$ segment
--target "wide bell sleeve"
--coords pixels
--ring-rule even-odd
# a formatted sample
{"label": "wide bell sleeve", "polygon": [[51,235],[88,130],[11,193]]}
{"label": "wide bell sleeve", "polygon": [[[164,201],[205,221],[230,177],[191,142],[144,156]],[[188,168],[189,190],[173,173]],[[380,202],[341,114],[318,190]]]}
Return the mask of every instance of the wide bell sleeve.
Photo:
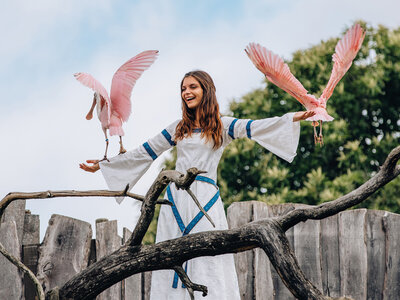
{"label": "wide bell sleeve", "polygon": [[[109,190],[118,191],[124,190],[129,183],[129,191],[150,167],[154,160],[164,152],[174,146],[173,136],[175,135],[175,128],[179,121],[179,120],[173,123],[163,130],[163,131],[136,148],[123,154],[118,155],[106,161],[107,160],[99,162],[100,169],[105,180]],[[118,203],[122,203],[123,197],[117,197],[116,199]]]}
{"label": "wide bell sleeve", "polygon": [[276,117],[257,120],[243,119],[236,119],[232,117],[223,117],[222,121],[224,125],[227,139],[231,141],[234,139],[246,137],[255,141],[263,147],[283,159],[291,163],[296,155],[300,133],[300,122],[293,122],[293,117],[295,113],[289,113],[280,117]]}

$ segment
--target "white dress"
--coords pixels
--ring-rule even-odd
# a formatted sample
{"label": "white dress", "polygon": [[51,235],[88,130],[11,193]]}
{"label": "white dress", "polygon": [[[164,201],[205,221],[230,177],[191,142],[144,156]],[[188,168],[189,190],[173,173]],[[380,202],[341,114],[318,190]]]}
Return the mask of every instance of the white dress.
{"label": "white dress", "polygon": [[[300,129],[299,122],[293,122],[293,112],[283,116],[259,120],[249,120],[235,119],[231,117],[222,117],[223,129],[223,145],[214,151],[212,142],[206,143],[199,132],[193,133],[191,137],[178,141],[176,145],[177,153],[176,170],[184,173],[188,168],[193,167],[206,171],[201,177],[192,184],[191,189],[214,222],[217,227],[212,226],[205,216],[200,213],[197,207],[186,191],[177,190],[174,184],[169,185],[166,195],[175,206],[161,206],[157,229],[156,242],[177,238],[189,233],[213,230],[227,229],[228,227],[223,205],[216,185],[217,175],[217,168],[224,149],[233,139],[245,137],[251,138],[267,149],[290,163],[295,157],[299,139]],[[123,190],[128,183],[131,188],[146,171],[154,160],[163,152],[175,145],[173,139],[178,120],[138,148],[100,163],[100,168],[110,190]],[[195,299],[224,300],[239,300],[240,296],[237,278],[232,254],[202,257],[193,259],[184,264],[188,276],[195,283],[204,285],[208,287],[208,296],[204,298],[200,292],[195,292]],[[151,299],[156,300],[172,299],[177,300],[189,300],[190,296],[182,284],[173,270],[153,271],[151,289]]]}

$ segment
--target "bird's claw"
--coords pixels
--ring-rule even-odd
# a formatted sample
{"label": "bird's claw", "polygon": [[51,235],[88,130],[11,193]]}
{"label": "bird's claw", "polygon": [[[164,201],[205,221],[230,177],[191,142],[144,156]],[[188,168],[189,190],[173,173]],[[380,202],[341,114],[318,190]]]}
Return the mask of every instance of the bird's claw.
{"label": "bird's claw", "polygon": [[322,135],[316,136],[315,134],[314,139],[315,144],[318,144],[322,147],[324,144],[323,140],[323,136]]}
{"label": "bird's claw", "polygon": [[105,161],[110,162],[108,158],[106,157],[108,156],[104,156],[103,159],[99,160],[99,162],[107,160]]}
{"label": "bird's claw", "polygon": [[[324,143],[323,143],[322,126],[322,120],[320,123],[317,121],[313,121],[312,124],[314,128],[314,141],[315,145],[318,144],[322,147]],[[317,133],[316,126],[320,126],[320,131],[318,135]]]}

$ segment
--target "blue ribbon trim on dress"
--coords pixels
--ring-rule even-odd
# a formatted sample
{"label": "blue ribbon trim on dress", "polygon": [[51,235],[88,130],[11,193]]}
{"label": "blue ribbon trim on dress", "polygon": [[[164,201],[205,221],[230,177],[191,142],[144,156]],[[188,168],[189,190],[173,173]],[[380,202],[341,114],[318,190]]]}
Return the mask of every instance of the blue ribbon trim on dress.
{"label": "blue ribbon trim on dress", "polygon": [[239,119],[234,119],[231,123],[229,127],[229,131],[228,132],[229,136],[233,139],[235,139],[234,134],[234,128],[235,124],[238,120]]}
{"label": "blue ribbon trim on dress", "polygon": [[251,123],[255,121],[254,120],[250,120],[247,122],[246,129],[248,138],[252,139],[251,138]]}
{"label": "blue ribbon trim on dress", "polygon": [[164,136],[171,146],[175,146],[176,144],[172,139],[171,135],[169,133],[165,128],[162,132],[163,136]]}
{"label": "blue ribbon trim on dress", "polygon": [[147,152],[151,157],[154,161],[157,157],[156,153],[152,150],[152,149],[148,143],[149,142],[145,142],[143,145],[143,146]]}
{"label": "blue ribbon trim on dress", "polygon": [[[204,215],[204,213],[200,211],[186,227],[185,226],[173,199],[172,194],[170,189],[170,185],[168,185],[167,190],[167,196],[169,200],[172,204],[171,208],[178,225],[178,226],[182,233],[182,237],[190,233],[190,232],[196,225],[201,219]],[[202,181],[214,185],[217,189],[216,193],[203,208],[207,212],[215,203],[218,199],[220,195],[219,189],[214,180],[207,177],[198,175],[195,180]],[[178,275],[175,271],[172,287],[177,289],[178,281]],[[187,261],[185,267],[185,272],[187,272]],[[182,284],[182,288],[185,288],[184,284]]]}

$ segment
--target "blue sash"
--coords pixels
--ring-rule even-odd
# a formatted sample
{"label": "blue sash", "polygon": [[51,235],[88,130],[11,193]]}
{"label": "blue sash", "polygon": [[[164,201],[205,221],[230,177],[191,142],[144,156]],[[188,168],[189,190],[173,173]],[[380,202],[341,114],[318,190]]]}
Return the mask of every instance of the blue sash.
{"label": "blue sash", "polygon": [[[204,215],[204,213],[200,211],[187,226],[185,226],[173,199],[172,194],[170,189],[170,185],[168,185],[167,190],[167,195],[168,199],[172,204],[171,208],[177,223],[182,233],[182,237],[190,233],[190,232],[201,219]],[[204,207],[204,210],[207,212],[214,204],[218,199],[220,195],[218,187],[215,182],[215,181],[207,177],[198,175],[195,180],[200,181],[206,182],[215,186],[217,190],[215,194]],[[177,289],[178,281],[178,275],[175,271],[172,287]],[[187,272],[187,261],[185,267],[185,272]],[[184,284],[182,284],[182,287],[185,288]]]}

